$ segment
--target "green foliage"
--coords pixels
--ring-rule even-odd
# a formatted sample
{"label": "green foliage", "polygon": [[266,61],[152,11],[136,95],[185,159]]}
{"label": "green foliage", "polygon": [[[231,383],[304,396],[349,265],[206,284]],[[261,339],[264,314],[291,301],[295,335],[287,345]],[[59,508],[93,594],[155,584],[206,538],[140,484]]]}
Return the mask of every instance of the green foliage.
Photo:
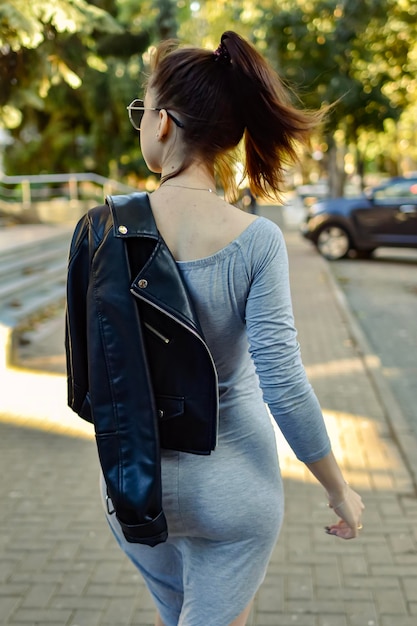
{"label": "green foliage", "polygon": [[57,32],[75,33],[82,31],[85,35],[96,31],[119,32],[120,28],[107,12],[83,0],[58,0],[47,2],[43,0],[33,0],[29,3],[24,0],[9,0],[0,5],[0,21],[1,25],[0,42],[1,47],[6,46],[15,51],[25,48],[36,48],[48,38],[48,30],[44,29],[46,24]]}
{"label": "green foliage", "polygon": [[251,0],[205,0],[201,0],[199,10],[191,11],[189,2],[186,13],[184,7],[179,29],[180,39],[195,45],[214,49],[218,46],[222,32],[228,30],[234,30],[248,39],[252,39],[253,26],[262,15],[256,7],[257,3]]}
{"label": "green foliage", "polygon": [[[410,0],[290,0],[280,3],[280,11],[274,10],[270,2],[264,4],[266,50],[280,71],[299,93],[304,104],[314,109],[331,103],[332,109],[328,117],[325,142],[332,151],[330,159],[335,160],[334,150],[339,147],[343,155],[352,144],[358,171],[363,174],[369,144],[358,140],[364,136],[370,138],[386,133],[388,118],[398,123],[402,114],[416,99],[410,86],[415,80],[415,64],[416,4]],[[392,136],[391,143],[386,142],[387,152],[391,151],[390,158],[394,154]],[[373,158],[371,144],[368,158]]]}
{"label": "green foliage", "polygon": [[[0,76],[2,88],[0,92],[0,105],[9,105],[2,115],[3,123],[7,126],[17,125],[9,122],[7,112],[14,107],[17,111],[21,111],[26,105],[42,108],[43,102],[52,86],[62,82],[73,88],[78,88],[81,84],[82,65],[78,56],[81,43],[82,55],[90,46],[92,41],[102,33],[122,33],[122,28],[111,16],[101,9],[83,0],[57,0],[49,2],[34,0],[28,3],[23,0],[9,0],[0,5]],[[74,51],[71,47],[76,38],[78,43]]]}
{"label": "green foliage", "polygon": [[233,29],[252,40],[268,57],[288,83],[294,86],[305,106],[317,109],[324,104],[333,104],[324,139],[318,137],[317,144],[323,147],[354,145],[357,159],[375,159],[388,151],[391,171],[393,159],[401,169],[402,149],[393,147],[397,140],[413,155],[412,148],[416,145],[415,108],[417,104],[417,3],[413,0],[279,0],[201,0],[199,8],[184,0],[50,0],[3,0],[0,7],[0,124],[12,131],[14,144],[8,147],[5,161],[8,173],[36,173],[43,171],[95,170],[99,173],[128,178],[145,174],[135,133],[127,120],[126,105],[142,91],[145,76],[144,59],[149,46],[164,38],[177,36],[190,43],[216,48],[223,30]]}
{"label": "green foliage", "polygon": [[405,37],[396,36],[397,31],[406,32],[404,11],[399,10],[398,3],[390,0],[352,0],[342,3],[332,0],[319,0],[315,2],[298,2],[291,12],[283,11],[272,16],[267,36],[269,50],[273,50],[286,77],[302,91],[302,97],[307,106],[317,108],[323,103],[328,104],[337,102],[330,120],[330,127],[334,132],[342,123],[349,138],[355,138],[359,129],[364,128],[382,131],[385,118],[398,119],[407,102],[407,91],[399,80],[399,74],[404,78],[408,72],[406,65],[411,42]]}
{"label": "green foliage", "polygon": [[[42,171],[66,171],[93,170],[104,175],[111,173],[120,177],[131,170],[144,171],[135,133],[127,120],[126,105],[137,95],[141,88],[143,65],[141,55],[150,43],[149,34],[141,29],[141,24],[124,23],[117,19],[118,3],[111,0],[94,4],[78,0],[58,0],[51,2],[48,11],[45,2],[36,0],[31,4],[30,31],[21,0],[13,0],[2,6],[1,20],[3,44],[0,54],[0,76],[2,87],[0,91],[1,118],[5,127],[11,129],[15,141],[7,150],[5,161],[8,173],[38,173]],[[138,12],[138,2],[130,2],[132,9]],[[119,157],[122,163],[115,166]]]}

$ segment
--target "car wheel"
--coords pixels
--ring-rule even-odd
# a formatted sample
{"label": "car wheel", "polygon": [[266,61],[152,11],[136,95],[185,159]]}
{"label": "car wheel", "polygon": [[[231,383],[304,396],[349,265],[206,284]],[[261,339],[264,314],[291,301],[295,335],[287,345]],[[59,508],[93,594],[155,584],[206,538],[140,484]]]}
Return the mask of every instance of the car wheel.
{"label": "car wheel", "polygon": [[351,245],[349,236],[345,229],[339,226],[330,225],[323,228],[317,236],[316,245],[318,250],[322,256],[329,260],[336,260],[344,258],[349,251]]}

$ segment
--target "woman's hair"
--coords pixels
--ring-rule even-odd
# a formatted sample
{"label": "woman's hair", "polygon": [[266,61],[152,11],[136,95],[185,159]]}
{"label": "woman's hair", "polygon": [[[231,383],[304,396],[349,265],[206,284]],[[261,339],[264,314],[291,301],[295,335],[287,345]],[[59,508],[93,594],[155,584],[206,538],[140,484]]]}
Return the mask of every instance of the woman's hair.
{"label": "woman's hair", "polygon": [[187,168],[195,157],[214,164],[226,194],[235,191],[235,174],[233,164],[237,149],[243,137],[243,159],[245,170],[243,176],[247,176],[252,193],[264,197],[279,195],[285,175],[285,166],[298,160],[297,144],[307,144],[312,130],[321,119],[322,113],[299,110],[292,105],[289,91],[269,64],[254,47],[234,32],[228,31],[222,35],[219,47],[213,52],[194,47],[179,48],[177,44],[171,41],[160,44],[153,57],[149,86],[155,93],[154,105],[177,112],[185,126],[181,130],[186,147],[186,156],[181,168],[167,177],[175,175]]}

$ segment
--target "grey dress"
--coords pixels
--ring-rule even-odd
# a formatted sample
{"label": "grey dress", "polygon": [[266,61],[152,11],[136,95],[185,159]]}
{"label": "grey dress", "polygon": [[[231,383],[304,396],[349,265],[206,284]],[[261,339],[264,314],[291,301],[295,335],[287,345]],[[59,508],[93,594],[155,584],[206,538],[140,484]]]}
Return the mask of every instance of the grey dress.
{"label": "grey dress", "polygon": [[237,239],[210,257],[188,262],[179,262],[178,266],[192,296],[203,331],[217,367],[219,380],[220,412],[218,444],[215,451],[208,457],[162,450],[163,507],[168,521],[169,541],[153,548],[125,541],[114,515],[107,518],[120,545],[142,574],[166,626],[228,626],[250,602],[262,581],[282,523],[284,502],[274,429],[265,402],[299,460],[312,463],[329,453],[330,446],[319,405],[304,372],[294,326],[288,279],[288,264],[285,246],[281,232],[273,223],[263,218],[256,218]]}

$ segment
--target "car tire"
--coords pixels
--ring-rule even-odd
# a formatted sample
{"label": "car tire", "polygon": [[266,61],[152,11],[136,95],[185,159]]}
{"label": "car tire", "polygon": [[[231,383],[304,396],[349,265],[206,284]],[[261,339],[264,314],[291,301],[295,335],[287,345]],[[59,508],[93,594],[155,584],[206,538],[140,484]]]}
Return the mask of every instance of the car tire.
{"label": "car tire", "polygon": [[342,259],[347,255],[351,247],[351,243],[349,235],[343,227],[336,225],[328,225],[320,230],[315,243],[318,250],[323,257],[331,261]]}

